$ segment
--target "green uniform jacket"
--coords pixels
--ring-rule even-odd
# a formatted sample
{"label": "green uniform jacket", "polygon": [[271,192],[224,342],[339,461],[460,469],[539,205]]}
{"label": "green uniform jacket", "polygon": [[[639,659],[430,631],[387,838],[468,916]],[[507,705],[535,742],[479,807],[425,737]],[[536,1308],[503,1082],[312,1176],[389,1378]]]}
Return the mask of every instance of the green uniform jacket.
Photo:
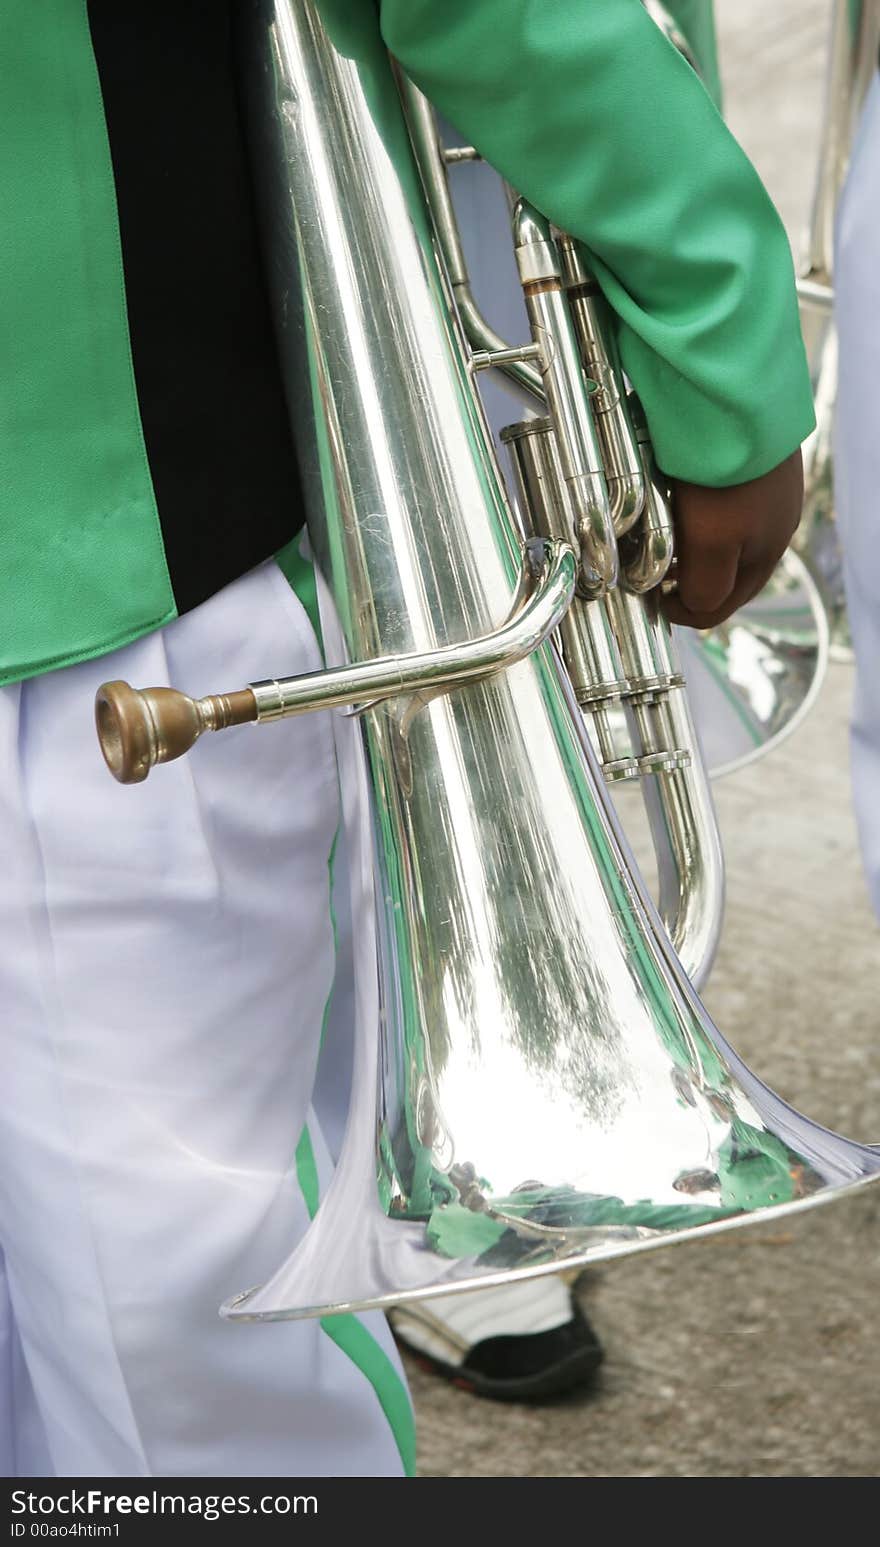
{"label": "green uniform jacket", "polygon": [[714,12],[711,0],[665,0],[665,7],[676,22],[688,41],[700,67],[702,79],[720,110],[722,103],[722,90],[718,62]]}
{"label": "green uniform jacket", "polygon": [[[552,220],[585,240],[618,318],[624,363],[644,402],[661,464],[669,474],[718,486],[743,481],[768,470],[796,447],[813,426],[811,394],[799,328],[790,255],[782,227],[752,168],[724,126],[710,97],[636,0],[381,0],[381,26],[388,47],[462,133]],[[143,435],[131,359],[112,166],[84,0],[0,0],[0,636],[0,683],[108,652],[177,615]],[[376,22],[375,0],[320,0],[329,25],[348,53]],[[678,0],[678,20],[702,25],[693,42],[711,67],[711,10],[700,0]]]}

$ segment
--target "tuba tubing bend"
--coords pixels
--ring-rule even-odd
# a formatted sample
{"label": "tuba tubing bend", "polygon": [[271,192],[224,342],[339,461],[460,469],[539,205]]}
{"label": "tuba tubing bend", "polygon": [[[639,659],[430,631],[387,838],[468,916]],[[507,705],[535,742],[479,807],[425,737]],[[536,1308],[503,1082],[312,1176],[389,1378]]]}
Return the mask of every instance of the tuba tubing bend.
{"label": "tuba tubing bend", "polygon": [[560,624],[572,601],[577,572],[575,551],[565,542],[538,538],[523,544],[521,569],[510,613],[500,627],[485,636],[427,651],[378,658],[328,670],[254,683],[236,692],[195,699],[170,688],[135,689],[123,681],[104,683],[96,694],[95,711],[98,739],[109,770],[119,783],[141,783],[155,764],[171,761],[188,752],[201,734],[247,723],[264,723],[315,711],[362,703],[371,705],[402,695],[448,691],[511,667],[538,649]]}

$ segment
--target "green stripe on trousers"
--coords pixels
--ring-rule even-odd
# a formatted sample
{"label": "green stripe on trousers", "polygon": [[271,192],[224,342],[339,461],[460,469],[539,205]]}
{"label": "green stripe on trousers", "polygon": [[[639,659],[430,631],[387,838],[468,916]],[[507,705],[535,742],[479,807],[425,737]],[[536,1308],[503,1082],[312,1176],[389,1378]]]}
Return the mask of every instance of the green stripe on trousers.
{"label": "green stripe on trousers", "polygon": [[[395,1368],[384,1351],[353,1313],[321,1318],[321,1328],[362,1372],[372,1385],[395,1438],[407,1476],[414,1476],[416,1461],[416,1439],[414,1417],[409,1395]],[[311,1219],[316,1215],[320,1194],[319,1178],[310,1136],[306,1126],[300,1138],[296,1153],[297,1176]]]}

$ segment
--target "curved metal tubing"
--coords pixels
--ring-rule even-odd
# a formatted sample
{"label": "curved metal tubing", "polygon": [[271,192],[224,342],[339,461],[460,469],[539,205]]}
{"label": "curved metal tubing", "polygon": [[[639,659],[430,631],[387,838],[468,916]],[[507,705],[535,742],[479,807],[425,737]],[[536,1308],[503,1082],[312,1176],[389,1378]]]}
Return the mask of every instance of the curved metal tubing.
{"label": "curved metal tubing", "polygon": [[865,94],[875,73],[880,35],[880,4],[875,0],[865,0],[854,18],[850,0],[835,0],[831,17],[824,111],[809,231],[798,287],[802,325],[813,377],[817,426],[804,448],[805,482],[804,514],[793,544],[814,575],[829,617],[832,659],[852,661],[839,530],[834,508],[833,473],[833,428],[837,391],[837,341],[833,315],[833,228],[838,205],[849,164],[853,140]]}
{"label": "curved metal tubing", "polygon": [[435,112],[429,101],[403,73],[398,72],[398,82],[419,167],[464,332],[473,350],[500,357],[492,361],[521,392],[529,406],[544,406],[544,392],[540,372],[523,358],[518,350],[504,341],[485,319],[474,297],[449,187],[446,159],[438,138]]}
{"label": "curved metal tubing", "polygon": [[[578,709],[582,711],[608,781],[616,785],[637,780],[649,820],[658,873],[660,913],[684,969],[697,989],[708,977],[720,937],[724,908],[724,864],[707,774],[685,694],[673,637],[653,598],[636,595],[620,586],[599,602],[576,599],[560,627],[562,652]],[[507,426],[500,437],[509,449],[520,503],[538,532],[551,537],[561,529],[567,498],[559,461],[557,437],[548,418]],[[660,520],[660,496],[651,480],[649,505],[640,523],[621,546],[634,548],[633,564],[640,578],[653,552],[641,527],[656,519],[659,538],[656,584],[666,572],[672,551],[672,532]],[[650,445],[643,425],[640,434],[646,477],[651,478]]]}
{"label": "curved metal tubing", "polygon": [[[373,793],[382,1001],[357,1053],[354,1108],[339,1166],[311,1229],[268,1282],[228,1303],[227,1316],[271,1320],[378,1306],[548,1273],[797,1212],[877,1179],[880,1154],[811,1123],[760,1083],[717,1031],[688,983],[625,843],[565,678],[546,647],[512,669],[424,703],[412,716],[371,709],[350,729],[362,732]],[[338,55],[311,0],[254,0],[253,98],[274,258],[271,267],[291,408],[309,495],[309,530],[335,602],[350,658],[397,652],[479,634],[507,603],[512,571],[508,511],[471,404],[461,342],[446,310],[415,176],[385,90],[380,42],[368,69]]]}
{"label": "curved metal tubing", "polygon": [[[658,874],[658,908],[673,948],[695,990],[700,991],[709,977],[721,938],[725,907],[725,864],[706,766],[697,756],[683,766],[659,772],[653,779],[643,780],[641,790],[650,824]],[[670,692],[667,707],[670,725],[669,744],[690,748],[699,745],[687,696],[681,688]]]}
{"label": "curved metal tubing", "polygon": [[664,485],[654,462],[653,450],[641,402],[634,392],[629,395],[628,406],[642,468],[645,493],[644,506],[639,520],[631,533],[627,534],[621,549],[621,564],[628,589],[639,595],[644,595],[660,585],[669,572],[674,556],[674,529],[669,491]]}
{"label": "curved metal tubing", "polygon": [[[646,706],[637,717],[622,708],[629,688],[601,609],[575,604],[562,627],[562,653],[607,778],[617,784],[642,778],[641,791],[648,813],[657,865],[659,910],[690,980],[699,988],[708,976],[720,936],[724,909],[724,864],[709,783],[686,696],[673,688],[667,708]],[[641,502],[641,492],[628,480],[635,463],[633,440],[638,448],[640,483],[647,491],[644,510],[620,545],[620,563],[628,590],[644,596],[662,582],[673,558],[673,526],[669,499],[656,472],[643,409],[631,393],[625,422],[603,438],[602,449],[612,511],[619,536],[624,505]],[[601,306],[582,252],[564,235],[557,237],[562,269],[587,376],[601,385],[588,404],[600,436],[608,418],[601,407],[615,408],[621,396],[614,360],[606,353],[609,330],[603,316],[588,309]],[[536,418],[508,428],[500,436],[512,452],[521,508],[532,513],[535,529],[546,534],[566,530],[561,514],[569,507],[555,464],[559,459],[550,419]],[[774,678],[774,704],[794,705],[806,696],[806,640],[795,661],[782,652],[772,662],[764,649],[765,673],[755,666],[753,683],[743,682],[740,650],[725,692],[713,677],[710,702],[725,735],[729,736],[730,696],[749,696],[741,712],[755,718],[754,695],[767,697],[768,678]],[[417,95],[424,139],[413,136],[421,160],[420,144],[428,144],[436,161],[438,147],[431,106],[414,89],[404,91],[408,106]],[[451,239],[443,247],[459,249],[457,218],[442,166],[436,165],[445,195],[443,225]],[[694,641],[701,682],[704,651],[715,673],[725,670],[711,641]],[[824,668],[820,603],[816,597],[818,645],[814,662],[816,688]],[[735,757],[756,756],[752,737],[742,729]],[[722,731],[713,736],[714,716],[701,727],[716,748]],[[775,717],[765,730],[774,743],[781,733]],[[737,638],[751,620],[738,618]],[[607,406],[600,393],[603,380],[609,387]],[[706,708],[705,690],[699,708]]]}
{"label": "curved metal tubing", "polygon": [[830,652],[829,620],[813,576],[796,552],[785,552],[770,582],[760,594],[719,627],[702,635],[686,629],[676,630],[695,719],[712,778],[721,777],[749,766],[790,736],[807,716],[823,684]]}
{"label": "curved metal tubing", "polygon": [[642,777],[639,787],[649,821],[658,874],[658,909],[679,961],[695,989],[700,989],[711,971],[724,922],[725,872],[719,831],[707,773],[686,692],[675,640],[656,603],[619,591],[611,599],[620,640],[624,642],[627,676],[634,687],[622,702]]}
{"label": "curved metal tubing", "polygon": [[597,595],[614,586],[618,577],[618,553],[602,454],[584,383],[580,348],[562,281],[561,260],[548,220],[523,199],[517,201],[513,216],[514,245],[526,307],[535,340],[543,345],[541,372],[548,408],[556,432],[559,457],[566,493],[566,504],[572,516],[581,554],[581,583],[585,594]]}
{"label": "curved metal tubing", "polygon": [[512,666],[536,650],[561,623],[574,595],[577,563],[573,550],[563,543],[534,539],[525,546],[520,580],[511,616],[498,629],[484,636],[430,651],[363,661],[334,669],[253,683],[233,694],[211,695],[197,701],[171,689],[132,690],[127,683],[104,683],[96,696],[96,722],[102,751],[111,773],[122,783],[141,782],[156,763],[171,761],[187,752],[202,733],[245,723],[265,723],[316,711],[356,704],[374,705],[396,697],[446,692]]}
{"label": "curved metal tubing", "polygon": [[608,306],[594,275],[588,266],[582,245],[568,235],[560,234],[557,239],[567,297],[580,349],[583,369],[593,386],[589,406],[601,447],[614,531],[618,538],[631,529],[640,516],[645,503],[645,474],[629,410],[626,387]]}
{"label": "curved metal tubing", "polygon": [[573,549],[565,543],[537,540],[528,541],[513,613],[498,629],[479,637],[428,651],[380,658],[322,672],[251,684],[261,723],[317,710],[361,703],[371,706],[391,698],[450,691],[512,667],[538,649],[562,622],[574,595],[577,561]]}
{"label": "curved metal tubing", "polygon": [[827,291],[832,288],[834,224],[838,202],[848,168],[855,129],[865,95],[875,72],[880,41],[880,9],[874,0],[864,0],[853,32],[851,0],[834,0],[830,28],[824,108],[817,169],[807,245],[803,267],[803,279]]}
{"label": "curved metal tubing", "polygon": [[802,306],[816,310],[824,316],[829,316],[833,310],[834,302],[834,293],[832,285],[801,276],[796,282],[797,295]]}

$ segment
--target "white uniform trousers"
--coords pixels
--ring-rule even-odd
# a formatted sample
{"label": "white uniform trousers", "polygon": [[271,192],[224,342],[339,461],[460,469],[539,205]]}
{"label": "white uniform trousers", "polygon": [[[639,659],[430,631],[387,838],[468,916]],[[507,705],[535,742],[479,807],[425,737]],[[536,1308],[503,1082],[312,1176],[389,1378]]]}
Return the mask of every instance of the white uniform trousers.
{"label": "white uniform trousers", "polygon": [[838,216],[835,267],[836,312],[840,347],[840,372],[835,445],[835,498],[841,529],[848,611],[856,657],[856,686],[851,745],[854,799],[864,866],[875,911],[880,915],[880,543],[880,81],[875,77],[863,110],[849,175]]}
{"label": "white uniform trousers", "polygon": [[398,1474],[413,1463],[412,1415],[397,1356],[381,1315],[261,1325],[221,1322],[219,1303],[271,1273],[306,1228],[330,1164],[309,1100],[336,969],[330,879],[340,807],[332,728],[328,714],[214,735],[136,788],[116,786],[101,763],[91,704],[98,684],[119,676],[139,685],[170,683],[196,695],[321,665],[307,612],[277,567],[270,562],[158,633],[103,658],[0,690],[0,1462],[7,1476],[289,1476]]}

